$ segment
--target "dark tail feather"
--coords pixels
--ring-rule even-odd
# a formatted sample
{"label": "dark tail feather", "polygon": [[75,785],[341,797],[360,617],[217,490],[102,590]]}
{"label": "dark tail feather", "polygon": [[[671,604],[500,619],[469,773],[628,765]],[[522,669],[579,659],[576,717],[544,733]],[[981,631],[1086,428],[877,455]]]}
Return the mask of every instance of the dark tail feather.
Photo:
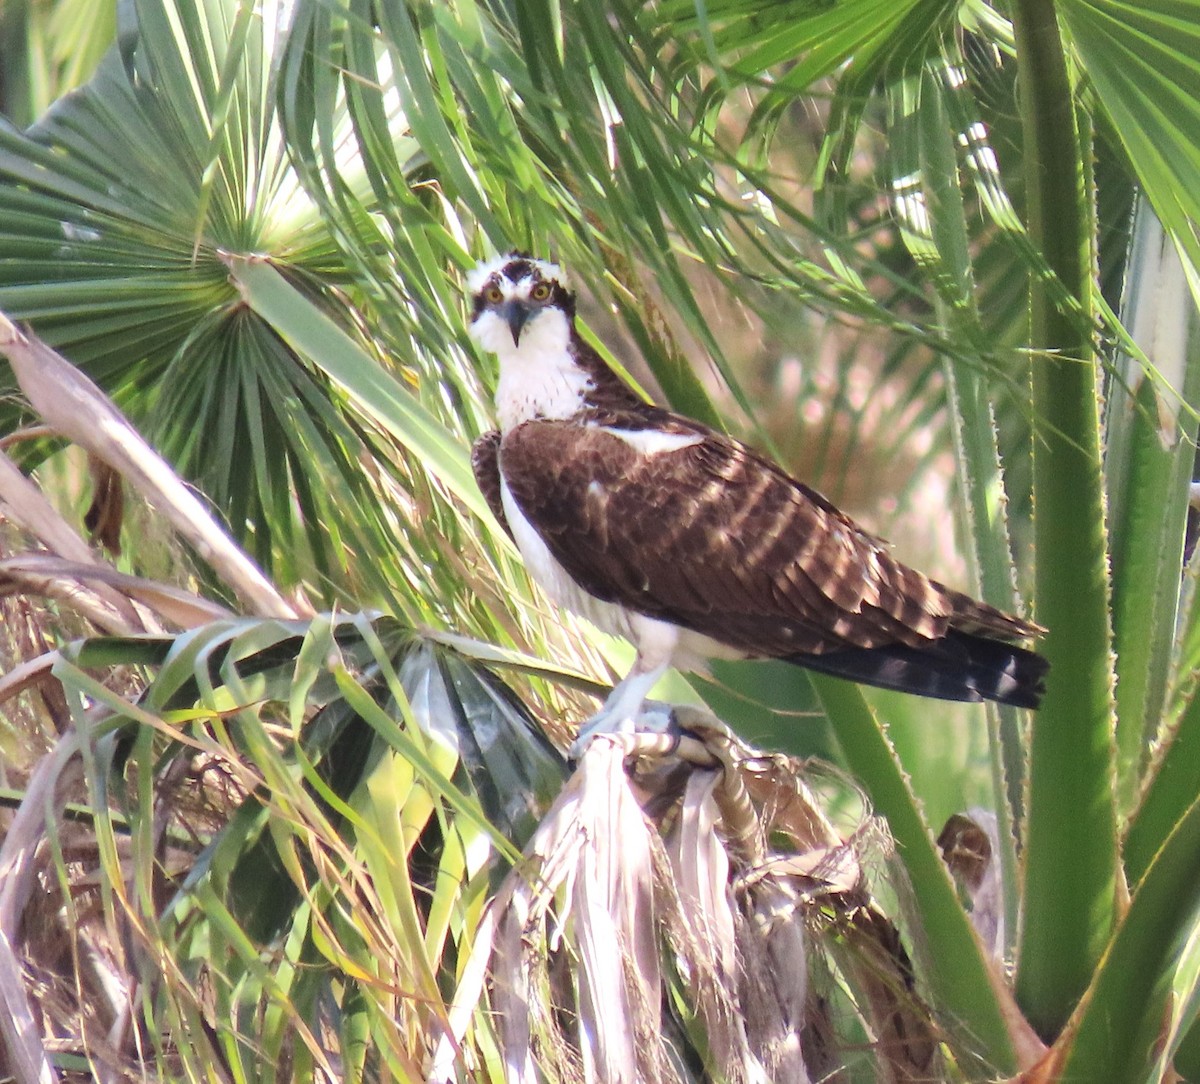
{"label": "dark tail feather", "polygon": [[1036,708],[1044,692],[1044,678],[1049,668],[1047,661],[1035,652],[996,640],[953,631],[925,650],[898,645],[867,649],[851,649],[818,655],[794,655],[786,660],[807,668],[862,683],[933,698],[960,701],[990,700],[1019,707]]}

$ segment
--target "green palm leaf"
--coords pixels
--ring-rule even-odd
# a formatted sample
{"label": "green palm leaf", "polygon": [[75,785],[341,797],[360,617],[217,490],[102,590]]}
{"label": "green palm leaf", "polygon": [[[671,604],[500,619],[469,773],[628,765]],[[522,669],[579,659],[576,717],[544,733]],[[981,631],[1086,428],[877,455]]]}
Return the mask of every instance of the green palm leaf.
{"label": "green palm leaf", "polygon": [[[486,670],[390,621],[350,617],[301,623],[239,620],[212,624],[175,640],[86,643],[57,672],[80,712],[85,695],[105,704],[110,714],[98,727],[90,724],[85,761],[100,844],[99,878],[142,931],[122,982],[146,976],[138,1029],[148,1029],[151,1057],[177,1059],[197,1073],[212,1059],[259,1080],[282,1079],[348,1058],[410,1074],[419,1071],[413,1053],[437,1035],[439,977],[471,934],[490,866],[508,864],[561,784],[563,764],[513,695]],[[155,811],[178,779],[190,773],[205,799],[228,805],[216,827],[171,838],[170,876],[155,860]],[[156,674],[140,706],[113,695],[80,670],[132,654],[144,662],[153,644]],[[127,893],[119,857],[127,852],[140,873]],[[373,1039],[365,1052],[356,1036],[365,1022]],[[154,961],[165,954],[173,963],[163,972]]]}
{"label": "green palm leaf", "polygon": [[[139,35],[130,57],[111,52],[88,87],[61,102],[26,134],[0,128],[0,196],[5,218],[5,261],[0,272],[0,308],[35,325],[99,381],[221,508],[233,530],[282,581],[345,580],[343,555],[318,524],[345,522],[344,512],[307,478],[314,455],[367,508],[378,502],[354,464],[375,439],[333,403],[321,377],[295,358],[262,323],[247,315],[221,256],[226,252],[269,253],[306,285],[323,278],[322,305],[345,312],[329,290],[340,279],[336,248],[290,167],[273,113],[271,72],[272,28],[247,5],[214,4],[190,10],[140,5]],[[306,402],[305,425],[296,427],[295,402]],[[272,451],[252,434],[268,434]]]}

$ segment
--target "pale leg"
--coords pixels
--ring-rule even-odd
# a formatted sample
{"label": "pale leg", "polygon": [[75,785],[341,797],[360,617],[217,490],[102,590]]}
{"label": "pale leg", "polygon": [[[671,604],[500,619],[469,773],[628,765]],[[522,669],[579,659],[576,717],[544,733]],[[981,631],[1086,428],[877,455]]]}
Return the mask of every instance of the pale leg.
{"label": "pale leg", "polygon": [[629,674],[614,687],[599,712],[584,722],[570,752],[576,758],[594,736],[604,733],[629,733],[638,730],[665,730],[670,723],[670,706],[657,704],[646,705],[646,698],[653,687],[670,667],[674,650],[678,640],[678,629],[674,626],[636,614],[630,622],[638,649],[638,656]]}

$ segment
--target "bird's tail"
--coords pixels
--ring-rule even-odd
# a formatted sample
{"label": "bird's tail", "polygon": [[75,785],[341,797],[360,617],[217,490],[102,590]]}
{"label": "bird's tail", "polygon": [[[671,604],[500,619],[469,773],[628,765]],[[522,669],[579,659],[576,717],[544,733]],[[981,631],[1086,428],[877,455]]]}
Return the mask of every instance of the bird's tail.
{"label": "bird's tail", "polygon": [[934,644],[921,649],[898,645],[870,648],[856,648],[815,655],[792,655],[786,660],[803,667],[862,683],[939,699],[959,701],[990,700],[1019,707],[1036,708],[1044,692],[1044,679],[1050,664],[1037,653],[1003,641],[952,630]]}

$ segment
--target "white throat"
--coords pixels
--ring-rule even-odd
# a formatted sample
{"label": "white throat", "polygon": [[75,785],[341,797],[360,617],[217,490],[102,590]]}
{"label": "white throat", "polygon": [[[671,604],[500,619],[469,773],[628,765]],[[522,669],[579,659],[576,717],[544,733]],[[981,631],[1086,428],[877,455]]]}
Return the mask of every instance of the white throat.
{"label": "white throat", "polygon": [[498,354],[500,370],[495,399],[500,430],[504,433],[533,418],[566,419],[578,413],[592,384],[589,375],[576,364],[568,348],[570,326],[564,314],[556,309],[548,309],[533,316],[523,330],[519,346],[514,344],[508,326],[493,312],[484,313],[472,326],[472,335],[484,348]]}

